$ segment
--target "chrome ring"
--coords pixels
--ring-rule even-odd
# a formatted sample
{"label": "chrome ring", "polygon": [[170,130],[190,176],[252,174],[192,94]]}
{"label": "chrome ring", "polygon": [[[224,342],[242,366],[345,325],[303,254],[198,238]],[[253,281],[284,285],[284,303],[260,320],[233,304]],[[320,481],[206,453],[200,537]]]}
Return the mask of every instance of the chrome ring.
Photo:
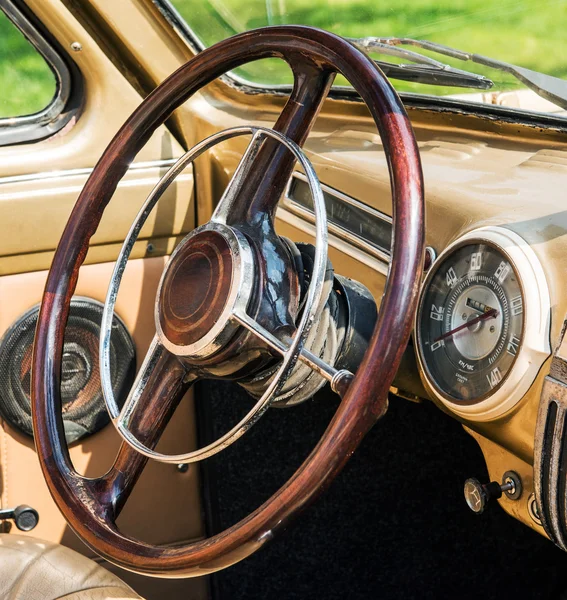
{"label": "chrome ring", "polygon": [[[299,146],[282,134],[271,129],[247,126],[228,129],[212,135],[189,150],[172,166],[156,185],[144,203],[127,235],[117,260],[109,285],[101,326],[101,336],[99,348],[101,383],[104,399],[113,424],[124,441],[141,454],[158,461],[167,463],[196,462],[216,454],[236,441],[261,417],[284,384],[295,366],[317,314],[322,310],[324,302],[322,294],[327,262],[328,240],[326,209],[322,189],[312,164]],[[313,200],[315,217],[315,254],[311,281],[308,289],[300,322],[289,346],[283,354],[283,360],[274,378],[262,396],[244,418],[225,434],[207,446],[185,454],[168,455],[153,451],[138,441],[125,425],[113,393],[110,374],[110,340],[112,319],[119,287],[129,256],[140,231],[154,206],[167,188],[186,167],[207,150],[221,142],[236,137],[249,134],[276,139],[290,150],[304,170]],[[206,226],[222,224],[222,220],[214,220]]]}

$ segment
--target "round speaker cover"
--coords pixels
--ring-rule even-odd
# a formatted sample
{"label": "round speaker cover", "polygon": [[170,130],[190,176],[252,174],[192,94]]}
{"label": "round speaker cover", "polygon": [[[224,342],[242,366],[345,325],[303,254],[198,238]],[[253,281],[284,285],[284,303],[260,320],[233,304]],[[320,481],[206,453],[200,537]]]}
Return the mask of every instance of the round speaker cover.
{"label": "round speaker cover", "polygon": [[[61,379],[61,393],[63,420],[67,442],[71,443],[94,433],[110,422],[101,390],[98,353],[103,304],[88,298],[74,297],[71,302],[70,313],[65,333]],[[31,412],[31,368],[33,344],[39,309],[39,304],[23,315],[7,332],[0,343],[0,414],[11,425],[28,436],[33,436]],[[114,315],[110,347],[112,384],[117,402],[122,405],[133,383],[135,372],[135,351],[132,339],[124,323]]]}

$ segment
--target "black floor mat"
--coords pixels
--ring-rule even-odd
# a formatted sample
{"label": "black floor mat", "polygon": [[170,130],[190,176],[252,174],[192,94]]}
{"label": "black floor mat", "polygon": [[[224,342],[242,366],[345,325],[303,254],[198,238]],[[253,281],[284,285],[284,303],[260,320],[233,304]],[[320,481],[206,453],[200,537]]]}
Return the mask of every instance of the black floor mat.
{"label": "black floor mat", "polygon": [[[215,588],[219,598],[234,600],[249,598],[323,599],[412,598],[558,598],[567,586],[567,556],[546,540],[504,513],[496,503],[479,516],[472,514],[465,504],[462,493],[463,482],[469,475],[487,481],[486,467],[479,448],[458,423],[428,403],[416,404],[393,398],[387,416],[374,427],[329,491],[290,528],[255,555],[215,576]],[[333,394],[324,391],[313,400],[293,409],[270,409],[257,425],[233,446],[211,460],[207,466],[216,481],[214,500],[218,501],[217,528],[230,526],[266,500],[293,472],[317,442],[339,402]],[[208,383],[201,386],[201,407],[213,420],[212,433],[218,436],[226,431],[251,405],[251,400],[236,385]]]}

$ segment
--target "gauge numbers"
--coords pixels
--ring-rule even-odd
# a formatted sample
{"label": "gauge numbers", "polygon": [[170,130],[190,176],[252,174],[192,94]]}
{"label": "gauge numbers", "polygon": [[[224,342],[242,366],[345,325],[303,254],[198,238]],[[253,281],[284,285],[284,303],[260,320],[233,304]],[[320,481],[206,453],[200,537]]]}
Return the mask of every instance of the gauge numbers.
{"label": "gauge numbers", "polygon": [[524,295],[516,272],[508,257],[500,250],[488,243],[466,243],[455,248],[429,275],[421,299],[417,323],[417,338],[421,362],[432,385],[445,399],[469,404],[480,402],[499,388],[511,370],[522,343],[524,324]]}

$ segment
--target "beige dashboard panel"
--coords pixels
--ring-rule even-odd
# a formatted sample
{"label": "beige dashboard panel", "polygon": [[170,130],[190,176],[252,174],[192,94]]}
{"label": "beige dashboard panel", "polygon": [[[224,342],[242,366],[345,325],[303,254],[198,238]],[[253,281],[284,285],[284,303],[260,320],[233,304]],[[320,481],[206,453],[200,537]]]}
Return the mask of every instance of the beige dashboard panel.
{"label": "beige dashboard panel", "polygon": [[[150,461],[119,519],[119,526],[134,536],[152,543],[169,543],[197,538],[203,534],[201,515],[198,468],[192,465],[186,473],[179,472],[175,465],[166,465]],[[86,554],[92,554],[68,527],[48,492],[31,440],[3,423],[0,429],[0,495],[2,507],[13,507],[20,504],[28,504],[37,509],[40,516],[39,524],[29,535],[68,545]],[[126,269],[115,310],[124,321],[135,342],[139,366],[155,332],[153,310],[157,286],[165,263],[165,257],[131,261]],[[0,277],[0,297],[7,299],[0,314],[0,336],[23,312],[40,302],[47,273],[41,272]],[[111,464],[119,445],[119,438],[112,426],[108,427],[70,448],[71,457],[77,470],[89,476],[102,475]],[[196,444],[193,398],[190,393],[178,409],[159,446],[162,452],[175,453],[194,449]],[[108,283],[114,264],[87,265],[81,269],[76,294],[89,297],[104,302]]]}

